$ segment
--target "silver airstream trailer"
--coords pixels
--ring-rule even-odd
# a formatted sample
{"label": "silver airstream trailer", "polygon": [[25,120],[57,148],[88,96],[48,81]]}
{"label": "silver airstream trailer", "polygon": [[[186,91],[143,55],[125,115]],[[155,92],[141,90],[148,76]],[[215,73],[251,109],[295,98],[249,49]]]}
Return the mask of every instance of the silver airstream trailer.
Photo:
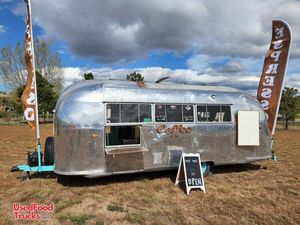
{"label": "silver airstream trailer", "polygon": [[[253,97],[234,88],[187,85],[168,83],[147,83],[141,88],[134,82],[128,81],[106,80],[94,80],[80,82],[69,87],[61,95],[57,103],[55,113],[54,136],[48,138],[45,149],[53,151],[49,156],[54,157],[55,173],[62,175],[80,175],[88,177],[94,177],[125,173],[173,169],[178,167],[180,159],[182,153],[200,153],[203,165],[203,169],[208,171],[210,165],[218,165],[244,163],[271,158],[271,140],[268,134],[265,114],[258,101]],[[253,143],[239,144],[239,135],[252,135],[238,132],[244,125],[237,126],[240,111],[257,112],[257,140]],[[243,120],[253,125],[253,121],[245,116]]]}

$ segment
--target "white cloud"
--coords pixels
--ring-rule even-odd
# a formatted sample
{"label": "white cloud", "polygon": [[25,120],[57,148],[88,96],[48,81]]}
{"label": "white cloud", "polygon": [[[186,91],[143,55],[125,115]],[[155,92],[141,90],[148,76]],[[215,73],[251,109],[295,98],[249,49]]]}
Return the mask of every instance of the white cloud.
{"label": "white cloud", "polygon": [[[280,18],[289,22],[293,30],[294,38],[291,53],[291,58],[300,58],[300,15],[300,2],[296,0],[254,0],[248,1],[232,0],[224,2],[224,0],[213,0],[209,1],[201,0],[167,0],[163,1],[159,0],[130,0],[126,1],[120,0],[113,1],[99,0],[91,0],[87,1],[75,0],[54,1],[50,0],[34,0],[32,4],[32,14],[35,22],[43,28],[47,39],[64,41],[72,53],[84,57],[92,57],[99,62],[108,63],[128,62],[145,56],[150,51],[154,50],[178,53],[180,54],[189,51],[199,54],[217,57],[259,57],[265,54],[271,34],[271,21]],[[17,7],[15,13],[20,14],[22,10]]]}
{"label": "white cloud", "polygon": [[6,27],[0,24],[0,34],[5,33],[7,29],[6,28]]}
{"label": "white cloud", "polygon": [[[192,56],[187,61],[187,69],[172,70],[167,68],[156,67],[113,70],[109,68],[100,69],[86,68],[66,68],[66,86],[73,82],[82,80],[82,73],[91,71],[97,79],[119,78],[123,79],[127,74],[136,70],[140,71],[148,81],[154,81],[164,76],[171,76],[173,81],[185,83],[208,84],[231,86],[254,93],[257,88],[265,54],[269,47],[271,35],[271,22],[275,19],[283,19],[289,23],[293,32],[293,40],[291,48],[291,59],[288,67],[285,85],[300,88],[299,82],[300,70],[300,0],[253,0],[249,1],[231,0],[224,2],[224,0],[213,0],[209,1],[201,0],[162,0],[117,0],[113,1],[101,0],[91,0],[83,2],[79,0],[52,1],[48,0],[36,0],[32,2],[33,21],[43,29],[43,36],[49,40],[59,40],[66,44],[67,50],[73,55],[84,57],[93,57],[97,62],[106,63],[122,63],[137,60],[152,52],[171,52],[177,54],[192,52]],[[24,6],[14,9],[15,14],[19,15],[24,13]]]}
{"label": "white cloud", "polygon": [[[76,67],[74,68],[70,67],[65,69],[65,73],[64,78],[66,87],[75,82],[79,82],[83,80],[83,73],[92,72],[96,80],[97,79],[119,79],[124,80],[126,79],[126,75],[135,71],[141,73],[145,78],[146,82],[154,82],[163,77],[171,77],[164,82],[169,82],[201,85],[218,86],[227,86],[236,88],[249,93],[255,96],[260,78],[260,74],[244,71],[239,71],[232,73],[225,72],[218,69],[214,69],[201,73],[197,71],[189,69],[179,69],[173,70],[168,68],[156,67],[125,69],[120,69],[114,70],[110,68],[82,68]],[[300,73],[294,73],[292,74],[287,74],[284,86],[295,87],[300,91]]]}

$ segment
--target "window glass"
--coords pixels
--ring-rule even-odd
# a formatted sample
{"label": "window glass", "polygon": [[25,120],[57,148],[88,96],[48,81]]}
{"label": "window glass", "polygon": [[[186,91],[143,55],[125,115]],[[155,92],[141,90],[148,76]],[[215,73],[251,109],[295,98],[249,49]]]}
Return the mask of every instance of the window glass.
{"label": "window glass", "polygon": [[125,123],[132,122],[139,122],[138,115],[138,104],[121,104],[121,122]]}
{"label": "window glass", "polygon": [[194,116],[193,105],[184,105],[183,108],[183,122],[193,122],[194,120]]}
{"label": "window glass", "polygon": [[120,105],[118,104],[107,104],[107,123],[119,123],[120,121]]}
{"label": "window glass", "polygon": [[219,122],[223,121],[220,119],[222,119],[221,108],[220,106],[207,106],[207,112],[209,113],[208,122]]}
{"label": "window glass", "polygon": [[206,106],[197,106],[197,113],[198,121],[201,122],[207,122],[207,120],[209,116],[209,114],[206,110]]}
{"label": "window glass", "polygon": [[208,106],[202,105],[198,105],[197,108],[197,112],[198,122],[230,122],[231,120],[231,107],[229,106],[225,106],[213,105],[215,106],[209,105]]}
{"label": "window glass", "polygon": [[183,121],[182,116],[182,105],[167,105],[167,122],[181,122]]}
{"label": "window glass", "polygon": [[168,121],[166,119],[166,106],[164,105],[155,105],[155,121],[158,122],[164,122]]}
{"label": "window glass", "polygon": [[140,127],[138,126],[106,126],[105,129],[106,139],[105,144],[106,142],[106,146],[110,146],[127,145],[133,145],[140,144]]}
{"label": "window glass", "polygon": [[151,106],[149,103],[148,105],[144,104],[140,104],[140,122],[150,122],[152,121],[151,114]]}
{"label": "window glass", "polygon": [[221,106],[221,110],[223,114],[223,122],[230,122],[231,120],[231,110],[230,106]]}

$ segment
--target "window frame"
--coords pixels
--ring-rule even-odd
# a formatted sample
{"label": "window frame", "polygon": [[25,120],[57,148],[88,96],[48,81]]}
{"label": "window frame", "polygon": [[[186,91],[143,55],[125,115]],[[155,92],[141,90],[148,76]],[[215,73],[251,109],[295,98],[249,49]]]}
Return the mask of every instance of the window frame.
{"label": "window frame", "polygon": [[[140,142],[139,144],[134,144],[118,145],[109,145],[108,147],[107,142],[106,132],[105,128],[110,126],[109,125],[105,125],[104,128],[104,135],[105,133],[104,140],[104,149],[111,149],[125,147],[125,148],[136,147],[141,147],[142,145],[142,129],[141,125],[136,125],[137,128],[138,126],[140,130],[139,134],[139,138]],[[127,126],[134,126],[134,124],[130,124]],[[119,127],[123,125],[118,125]],[[124,126],[126,126],[125,124]]]}
{"label": "window frame", "polygon": [[[231,124],[233,123],[232,108],[232,104],[195,104],[196,114],[196,124]],[[229,121],[224,121],[220,122],[214,121],[199,121],[198,118],[198,106],[205,106],[206,108],[206,113],[207,111],[207,107],[210,106],[219,106],[222,113],[222,108],[220,107],[225,106],[229,106],[230,112],[230,116],[231,120]]]}
{"label": "window frame", "polygon": [[[191,103],[181,104],[183,103],[154,103],[153,106],[153,114],[154,118],[153,123],[156,124],[161,124],[159,123],[168,124],[177,124],[181,123],[186,124],[196,123],[195,112],[195,104]],[[184,106],[189,105],[192,107],[193,115],[193,121],[185,122],[186,121],[176,122],[172,122],[168,121],[164,122],[157,122],[156,119],[155,106],[158,105],[166,105],[164,106],[171,105],[180,105],[182,106],[182,110],[181,112],[182,116],[182,120],[184,119],[183,114],[183,110]],[[167,107],[165,107],[166,111],[166,120],[168,120],[167,109]]]}
{"label": "window frame", "polygon": [[[105,104],[104,102],[105,112],[105,121],[104,126],[118,126],[135,125],[142,125],[153,124],[153,119],[152,104],[150,103],[145,103],[137,102],[139,103],[126,102],[122,103],[118,102],[106,102]],[[121,113],[122,109],[121,105],[124,104],[137,104],[138,106],[138,117],[140,120],[140,105],[149,105],[150,107],[150,111],[151,115],[150,117],[151,121],[150,122],[119,122],[117,123],[107,122],[108,118],[107,107],[108,104],[115,104],[119,105],[119,120],[121,121]]]}

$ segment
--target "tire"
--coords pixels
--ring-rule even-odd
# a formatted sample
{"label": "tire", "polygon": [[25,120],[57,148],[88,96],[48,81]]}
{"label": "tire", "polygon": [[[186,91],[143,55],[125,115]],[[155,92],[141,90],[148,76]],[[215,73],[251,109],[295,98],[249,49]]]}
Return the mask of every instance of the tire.
{"label": "tire", "polygon": [[53,137],[47,137],[45,142],[44,157],[44,165],[53,165],[54,163],[54,141]]}
{"label": "tire", "polygon": [[210,163],[202,162],[201,163],[201,169],[204,177],[209,175],[210,173],[211,166]]}

